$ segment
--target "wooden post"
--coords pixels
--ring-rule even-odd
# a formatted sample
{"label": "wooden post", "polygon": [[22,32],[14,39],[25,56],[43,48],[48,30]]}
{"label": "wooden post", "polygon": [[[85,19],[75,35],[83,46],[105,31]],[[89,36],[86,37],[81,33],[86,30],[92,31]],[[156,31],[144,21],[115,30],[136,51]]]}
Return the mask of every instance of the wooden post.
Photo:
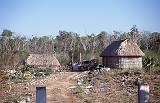
{"label": "wooden post", "polygon": [[138,96],[139,102],[137,103],[149,103],[149,85],[139,85],[138,89],[140,90],[138,90],[139,98]]}
{"label": "wooden post", "polygon": [[138,90],[138,103],[149,103],[149,85],[147,85],[143,84],[143,81],[142,81],[138,79],[137,78]]}
{"label": "wooden post", "polygon": [[46,103],[46,87],[36,87],[36,103]]}
{"label": "wooden post", "polygon": [[81,59],[82,59],[81,55],[81,51],[80,53],[80,59],[79,63],[81,63]]}

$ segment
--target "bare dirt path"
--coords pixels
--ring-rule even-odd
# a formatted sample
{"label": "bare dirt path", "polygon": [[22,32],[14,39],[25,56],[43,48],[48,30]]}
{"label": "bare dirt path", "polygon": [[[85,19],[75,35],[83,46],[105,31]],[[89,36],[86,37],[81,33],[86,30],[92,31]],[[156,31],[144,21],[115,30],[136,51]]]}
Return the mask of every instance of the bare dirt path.
{"label": "bare dirt path", "polygon": [[77,98],[74,97],[69,91],[69,87],[73,85],[73,82],[71,81],[72,79],[73,78],[78,75],[78,73],[72,72],[63,72],[56,74],[55,78],[52,79],[47,82],[47,87],[46,85],[47,91],[47,103],[79,103]]}

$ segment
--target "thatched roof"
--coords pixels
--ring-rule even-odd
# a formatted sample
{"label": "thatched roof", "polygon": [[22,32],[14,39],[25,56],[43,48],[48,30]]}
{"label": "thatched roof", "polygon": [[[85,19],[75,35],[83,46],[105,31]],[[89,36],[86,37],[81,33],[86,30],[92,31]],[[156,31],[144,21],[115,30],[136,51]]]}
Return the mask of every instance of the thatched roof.
{"label": "thatched roof", "polygon": [[27,59],[27,64],[37,66],[60,66],[60,63],[59,62],[54,55],[55,54],[30,54]]}
{"label": "thatched roof", "polygon": [[141,50],[137,44],[137,43],[132,40],[126,39],[127,40],[114,41],[105,49],[104,50],[101,54],[100,56],[102,57],[105,56],[144,56],[144,54]]}

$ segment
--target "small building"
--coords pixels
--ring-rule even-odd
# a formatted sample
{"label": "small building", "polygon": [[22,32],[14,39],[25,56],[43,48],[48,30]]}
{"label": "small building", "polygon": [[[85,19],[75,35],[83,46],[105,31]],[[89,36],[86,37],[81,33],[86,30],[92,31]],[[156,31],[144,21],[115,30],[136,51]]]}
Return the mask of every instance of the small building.
{"label": "small building", "polygon": [[103,65],[107,67],[114,68],[142,68],[142,56],[144,56],[144,54],[139,47],[135,41],[128,39],[124,39],[126,40],[114,41],[105,49],[104,50],[100,55],[102,58]]}
{"label": "small building", "polygon": [[60,67],[60,63],[59,62],[55,56],[54,54],[30,54],[27,59],[26,63],[29,65],[37,67],[48,67],[55,68]]}

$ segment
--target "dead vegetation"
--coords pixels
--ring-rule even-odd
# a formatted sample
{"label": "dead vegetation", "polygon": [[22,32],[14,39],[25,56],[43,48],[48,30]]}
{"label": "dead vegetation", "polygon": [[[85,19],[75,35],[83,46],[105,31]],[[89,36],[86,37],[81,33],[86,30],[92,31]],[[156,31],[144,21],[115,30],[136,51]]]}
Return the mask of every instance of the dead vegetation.
{"label": "dead vegetation", "polygon": [[[59,103],[66,101],[69,103],[71,102],[74,103],[76,102],[74,101],[79,99],[75,99],[75,96],[79,98],[80,99],[80,103],[129,103],[137,103],[137,86],[135,82],[137,78],[140,78],[150,85],[150,103],[159,103],[160,99],[159,100],[160,92],[160,68],[155,68],[149,71],[145,71],[141,69],[137,70],[137,69],[124,70],[116,69],[108,71],[104,70],[103,68],[101,72],[97,71],[90,72],[88,71],[75,73],[73,72],[68,72],[70,73],[65,72],[54,74],[50,76],[43,78],[35,79],[29,82],[22,83],[12,84],[11,94],[6,99],[9,101],[17,101],[24,100],[31,99],[30,102],[35,102],[35,89],[36,85],[46,85],[48,93],[47,93],[50,103],[54,102]],[[75,81],[72,84],[71,80]]]}
{"label": "dead vegetation", "polygon": [[154,70],[149,72],[144,72],[143,70],[139,70],[133,69],[131,70],[112,70],[108,72],[104,72],[100,73],[95,72],[89,73],[91,72],[84,73],[80,76],[74,81],[78,84],[72,90],[75,95],[83,100],[83,102],[88,103],[137,103],[137,90],[136,79],[139,78],[140,78],[150,85],[150,103],[159,103],[160,101],[159,97],[158,99],[160,92],[160,84],[159,86],[160,80],[159,72],[156,68],[156,74]]}

